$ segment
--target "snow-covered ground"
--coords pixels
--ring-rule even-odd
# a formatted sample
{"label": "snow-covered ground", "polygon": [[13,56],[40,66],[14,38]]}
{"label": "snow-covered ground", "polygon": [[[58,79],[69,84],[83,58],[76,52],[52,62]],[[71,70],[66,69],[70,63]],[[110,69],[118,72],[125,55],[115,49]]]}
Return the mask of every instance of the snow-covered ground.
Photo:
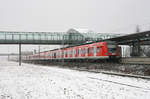
{"label": "snow-covered ground", "polygon": [[150,81],[141,79],[133,78],[121,77],[103,74],[97,73],[99,74],[85,72],[81,72],[73,70],[64,69],[56,67],[52,67],[27,64],[22,64],[22,66],[18,66],[18,63],[13,62],[1,61],[0,64],[0,99],[149,99],[150,95]]}

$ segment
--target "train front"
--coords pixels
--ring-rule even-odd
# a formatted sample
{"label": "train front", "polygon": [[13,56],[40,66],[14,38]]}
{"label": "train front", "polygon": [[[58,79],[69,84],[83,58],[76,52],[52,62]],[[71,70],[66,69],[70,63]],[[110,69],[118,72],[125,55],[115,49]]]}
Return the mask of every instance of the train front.
{"label": "train front", "polygon": [[117,60],[120,59],[120,48],[116,42],[114,41],[106,41],[107,46],[107,50],[109,58],[109,59],[113,60]]}

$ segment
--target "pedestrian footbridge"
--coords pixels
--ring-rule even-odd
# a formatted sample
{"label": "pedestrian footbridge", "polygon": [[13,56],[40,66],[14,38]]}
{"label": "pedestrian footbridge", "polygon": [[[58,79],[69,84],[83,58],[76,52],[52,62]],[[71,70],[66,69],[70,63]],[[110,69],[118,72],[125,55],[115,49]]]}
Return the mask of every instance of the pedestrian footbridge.
{"label": "pedestrian footbridge", "polygon": [[118,36],[116,35],[109,34],[95,33],[75,33],[59,32],[20,32],[4,31],[0,31],[0,44],[49,44],[53,45],[70,44],[74,44],[85,43],[87,41],[95,41],[111,38]]}

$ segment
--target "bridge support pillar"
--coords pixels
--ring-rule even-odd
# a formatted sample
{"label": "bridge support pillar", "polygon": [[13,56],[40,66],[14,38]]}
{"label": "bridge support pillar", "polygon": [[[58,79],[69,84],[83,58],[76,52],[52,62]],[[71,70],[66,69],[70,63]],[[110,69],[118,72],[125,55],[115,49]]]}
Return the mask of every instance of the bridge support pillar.
{"label": "bridge support pillar", "polygon": [[21,42],[19,45],[19,66],[21,66]]}
{"label": "bridge support pillar", "polygon": [[8,54],[8,62],[10,60],[10,56]]}
{"label": "bridge support pillar", "polygon": [[133,56],[140,56],[141,54],[140,43],[139,39],[137,42],[133,42],[131,46],[131,50],[130,53],[131,51],[130,55]]}

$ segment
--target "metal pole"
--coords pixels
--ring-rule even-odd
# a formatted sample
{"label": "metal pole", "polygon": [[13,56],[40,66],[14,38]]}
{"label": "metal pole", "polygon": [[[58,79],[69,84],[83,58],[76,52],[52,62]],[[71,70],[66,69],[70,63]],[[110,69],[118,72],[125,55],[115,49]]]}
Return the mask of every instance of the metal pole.
{"label": "metal pole", "polygon": [[63,47],[62,51],[63,49],[62,53],[63,57],[62,58],[62,65],[64,65],[64,34],[62,40],[62,47]]}
{"label": "metal pole", "polygon": [[137,45],[138,49],[137,47],[138,51],[138,56],[142,55],[141,54],[140,45],[140,40],[138,39]]}
{"label": "metal pole", "polygon": [[40,44],[39,46],[39,60],[40,58]]}
{"label": "metal pole", "polygon": [[9,58],[9,54],[8,57],[8,62],[10,59]]}
{"label": "metal pole", "polygon": [[21,43],[19,43],[19,66],[21,66]]}

